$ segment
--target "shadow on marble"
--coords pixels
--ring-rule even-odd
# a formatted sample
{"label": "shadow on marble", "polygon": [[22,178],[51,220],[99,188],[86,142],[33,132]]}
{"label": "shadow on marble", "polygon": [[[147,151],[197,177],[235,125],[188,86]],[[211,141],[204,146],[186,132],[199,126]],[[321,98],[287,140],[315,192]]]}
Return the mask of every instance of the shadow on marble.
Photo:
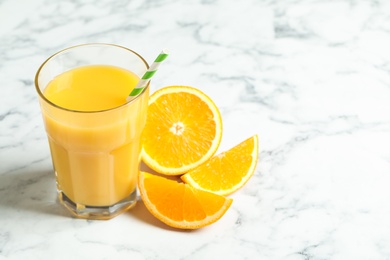
{"label": "shadow on marble", "polygon": [[12,212],[12,210],[19,212],[23,211],[42,214],[62,216],[70,217],[70,216],[62,206],[58,203],[54,173],[51,169],[31,170],[26,168],[6,173],[0,175],[0,211],[5,211]]}
{"label": "shadow on marble", "polygon": [[[22,168],[11,172],[0,174],[0,212],[6,212],[10,213],[13,211],[19,213],[26,212],[26,214],[41,214],[65,217],[68,218],[74,218],[58,201],[56,188],[55,177],[52,169],[36,169],[32,170],[27,168]],[[173,228],[165,224],[153,216],[147,209],[139,196],[136,206],[125,213],[138,220],[152,226],[163,229],[178,232],[196,232],[196,230],[182,230]],[[156,173],[142,164],[141,170]]]}

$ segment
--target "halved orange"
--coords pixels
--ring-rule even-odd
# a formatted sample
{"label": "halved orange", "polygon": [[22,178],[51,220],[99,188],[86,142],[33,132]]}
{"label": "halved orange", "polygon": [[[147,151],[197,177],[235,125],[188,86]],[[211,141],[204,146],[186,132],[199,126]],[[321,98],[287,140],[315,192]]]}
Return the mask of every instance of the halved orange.
{"label": "halved orange", "polygon": [[255,135],[227,151],[215,156],[200,166],[181,176],[181,179],[185,182],[196,188],[222,195],[227,195],[236,191],[246,183],[254,173],[257,164],[258,156],[258,139],[257,135]]}
{"label": "halved orange", "polygon": [[221,218],[231,205],[232,199],[228,198],[204,191],[196,189],[187,184],[182,183],[145,172],[140,172],[139,177],[138,185],[143,202],[152,215],[168,225],[176,228],[185,229],[197,229],[212,224]]}
{"label": "halved orange", "polygon": [[180,175],[198,166],[213,156],[219,146],[222,136],[222,122],[219,110],[211,99],[205,94],[196,88],[184,86],[172,86],[165,87],[157,91],[150,96],[147,119],[142,138],[142,159],[149,167],[157,172],[167,175]]}

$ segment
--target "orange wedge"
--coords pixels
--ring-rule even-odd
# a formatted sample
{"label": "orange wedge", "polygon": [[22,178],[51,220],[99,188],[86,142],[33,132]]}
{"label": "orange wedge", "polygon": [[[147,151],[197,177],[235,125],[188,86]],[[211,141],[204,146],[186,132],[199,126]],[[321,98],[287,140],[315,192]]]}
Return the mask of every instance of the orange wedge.
{"label": "orange wedge", "polygon": [[228,195],[238,190],[248,181],[255,171],[258,157],[258,139],[257,135],[255,135],[227,151],[215,156],[200,166],[181,176],[181,179],[195,188],[215,193],[221,195]]}
{"label": "orange wedge", "polygon": [[222,122],[219,110],[210,98],[198,89],[184,86],[169,86],[161,89],[150,95],[147,119],[142,138],[142,159],[149,167],[157,172],[167,175],[180,175],[198,166],[213,156],[219,146],[222,135]]}
{"label": "orange wedge", "polygon": [[145,172],[140,172],[138,185],[143,202],[152,215],[168,225],[176,228],[185,229],[197,229],[212,224],[221,218],[231,205],[232,199],[227,198],[211,193],[193,188],[189,185]]}

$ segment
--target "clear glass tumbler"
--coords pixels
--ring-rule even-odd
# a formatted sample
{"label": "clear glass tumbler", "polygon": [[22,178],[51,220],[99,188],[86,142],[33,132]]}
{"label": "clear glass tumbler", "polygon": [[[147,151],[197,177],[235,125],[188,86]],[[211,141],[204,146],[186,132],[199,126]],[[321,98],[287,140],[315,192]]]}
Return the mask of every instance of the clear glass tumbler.
{"label": "clear glass tumbler", "polygon": [[54,104],[45,97],[44,91],[50,81],[59,74],[81,66],[94,65],[109,65],[119,67],[132,72],[141,78],[148,68],[148,64],[140,55],[129,49],[119,46],[107,44],[86,44],[65,49],[48,58],[38,70],[35,79],[35,83],[38,94],[45,127],[47,134],[56,178],[59,200],[75,217],[90,219],[109,219],[121,213],[135,205],[137,192],[137,178],[139,171],[141,143],[140,138],[145,123],[149,94],[149,85],[134,99],[118,107],[101,111],[91,111],[87,112],[70,110]]}

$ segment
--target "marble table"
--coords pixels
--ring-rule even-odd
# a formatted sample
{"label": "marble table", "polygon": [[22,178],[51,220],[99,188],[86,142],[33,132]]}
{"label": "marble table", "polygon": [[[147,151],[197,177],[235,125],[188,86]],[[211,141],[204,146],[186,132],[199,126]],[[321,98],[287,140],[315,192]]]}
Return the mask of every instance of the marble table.
{"label": "marble table", "polygon": [[[0,0],[0,259],[289,259],[390,259],[390,1],[384,0],[318,0],[314,1],[296,0],[277,1],[267,0],[192,0],[188,1],[168,0],[92,1]],[[58,204],[49,150],[34,86],[35,71],[50,54],[69,46],[92,42],[101,42],[119,44],[135,50],[151,62],[163,47],[172,53],[152,82],[152,92],[167,85],[190,85],[198,88],[210,96],[220,109],[223,117],[224,131],[220,151],[226,150],[254,134],[258,134],[260,142],[259,164],[254,175],[243,189],[229,196],[235,200],[226,215],[215,224],[195,231],[181,231],[170,228],[154,218],[140,201],[134,209],[108,221],[88,221],[73,218]]]}

